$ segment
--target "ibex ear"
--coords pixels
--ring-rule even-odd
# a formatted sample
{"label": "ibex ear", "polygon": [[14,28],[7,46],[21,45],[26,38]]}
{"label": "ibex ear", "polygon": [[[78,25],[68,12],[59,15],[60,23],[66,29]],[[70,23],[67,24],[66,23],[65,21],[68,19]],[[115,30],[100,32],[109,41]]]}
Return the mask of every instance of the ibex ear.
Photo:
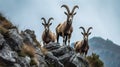
{"label": "ibex ear", "polygon": [[72,15],[76,15],[76,11],[75,13]]}
{"label": "ibex ear", "polygon": [[49,26],[53,24],[51,23],[50,23]]}
{"label": "ibex ear", "polygon": [[45,25],[43,22],[42,25]]}
{"label": "ibex ear", "polygon": [[83,35],[84,35],[82,31],[81,33]]}
{"label": "ibex ear", "polygon": [[92,34],[90,33],[92,32],[88,33],[88,35]]}
{"label": "ibex ear", "polygon": [[64,12],[65,15],[68,15],[68,13]]}

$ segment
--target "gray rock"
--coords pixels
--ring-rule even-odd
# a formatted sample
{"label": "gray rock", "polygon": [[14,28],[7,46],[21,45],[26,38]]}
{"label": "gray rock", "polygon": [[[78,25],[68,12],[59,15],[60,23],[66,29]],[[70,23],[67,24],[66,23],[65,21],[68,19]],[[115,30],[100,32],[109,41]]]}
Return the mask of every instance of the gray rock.
{"label": "gray rock", "polygon": [[5,63],[12,64],[16,62],[16,59],[15,59],[17,56],[18,55],[14,52],[6,49],[2,49],[0,52],[0,59],[2,59]]}
{"label": "gray rock", "polygon": [[53,50],[57,49],[61,47],[58,43],[51,42],[49,43],[48,44],[43,46],[45,48],[50,51]]}
{"label": "gray rock", "polygon": [[48,67],[47,63],[45,61],[44,57],[40,55],[36,56],[38,57],[39,63],[39,67]]}
{"label": "gray rock", "polygon": [[0,49],[1,47],[0,52],[0,61],[1,59],[4,63],[11,64],[12,64],[16,62],[16,59],[14,58],[17,58],[17,53],[13,51],[11,51],[11,49],[7,43],[6,42],[2,35],[0,33]]}
{"label": "gray rock", "polygon": [[21,67],[30,67],[30,59],[27,57],[18,57],[17,62],[18,63],[19,63]]}
{"label": "gray rock", "polygon": [[77,67],[89,67],[89,65],[87,61],[87,60],[84,59],[84,57],[80,56],[79,52],[78,54],[74,54],[70,59],[69,62],[70,62],[76,66]]}
{"label": "gray rock", "polygon": [[22,31],[21,35],[23,38],[24,42],[26,42],[30,44],[32,47],[33,45],[36,51],[37,57],[39,62],[39,66],[42,67],[48,67],[47,63],[45,61],[44,56],[41,51],[39,47],[36,47],[36,43],[32,40],[34,40],[35,37],[36,39],[35,33],[34,35],[34,31],[28,29],[24,31]]}
{"label": "gray rock", "polygon": [[11,49],[7,43],[6,42],[3,35],[0,34],[0,50],[4,49],[2,48],[6,49],[11,50]]}
{"label": "gray rock", "polygon": [[71,47],[65,46],[61,46],[60,48],[52,50],[51,52],[56,56],[61,56],[65,54],[70,52],[74,52],[74,51]]}
{"label": "gray rock", "polygon": [[45,57],[46,62],[47,60],[48,65],[52,64],[56,67],[64,67],[64,65],[60,62],[58,58],[54,56],[51,52],[48,52]]}
{"label": "gray rock", "polygon": [[[89,67],[89,65],[87,61],[81,56],[75,52],[73,48],[65,45],[63,46],[61,46],[61,45],[57,43],[51,42],[48,44],[43,46],[49,51],[44,55],[38,46],[35,46],[38,44],[35,42],[34,41],[36,37],[34,31],[28,29],[24,31],[20,32],[22,33],[20,35],[17,29],[9,29],[9,35],[7,37],[4,35],[0,34],[0,62],[2,62],[2,63],[7,65],[6,67],[37,67],[34,65],[30,65],[31,59],[29,56],[25,56],[25,57],[18,56],[19,52],[20,50],[21,52],[21,47],[22,47],[24,42],[26,42],[35,49],[36,55],[36,57],[39,62],[39,67]],[[2,66],[4,67],[6,66]],[[1,64],[0,65],[1,67]]]}
{"label": "gray rock", "polygon": [[33,45],[34,47],[35,45],[34,41],[33,43],[33,38],[37,38],[36,37],[34,33],[34,31],[28,29],[24,31],[21,31],[21,35],[23,39],[23,41]]}
{"label": "gray rock", "polygon": [[[9,37],[7,38],[6,39],[7,42],[12,49],[16,51],[20,51],[23,44],[23,39],[22,38],[19,34],[17,30],[18,29],[9,29]],[[13,47],[14,47],[14,48],[13,49]]]}

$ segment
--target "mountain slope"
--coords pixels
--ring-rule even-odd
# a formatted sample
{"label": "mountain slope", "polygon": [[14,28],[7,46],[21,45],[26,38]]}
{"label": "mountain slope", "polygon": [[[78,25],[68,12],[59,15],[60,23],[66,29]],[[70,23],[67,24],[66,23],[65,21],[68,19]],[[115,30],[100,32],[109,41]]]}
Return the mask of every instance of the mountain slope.
{"label": "mountain slope", "polygon": [[89,64],[87,60],[80,55],[75,52],[73,48],[70,47],[65,45],[63,46],[57,43],[51,42],[43,46],[41,46],[41,44],[36,38],[36,36],[34,30],[27,29],[23,31],[19,32],[19,29],[15,26],[8,20],[3,16],[0,13],[0,67],[89,67]]}
{"label": "mountain slope", "polygon": [[119,67],[120,65],[120,55],[119,50],[120,52],[120,46],[119,46],[115,44],[111,41],[109,39],[105,40],[103,38],[99,37],[94,37],[90,39],[89,42],[90,47],[89,52],[89,56],[92,52],[98,54],[100,56],[101,60],[103,60],[105,67]]}

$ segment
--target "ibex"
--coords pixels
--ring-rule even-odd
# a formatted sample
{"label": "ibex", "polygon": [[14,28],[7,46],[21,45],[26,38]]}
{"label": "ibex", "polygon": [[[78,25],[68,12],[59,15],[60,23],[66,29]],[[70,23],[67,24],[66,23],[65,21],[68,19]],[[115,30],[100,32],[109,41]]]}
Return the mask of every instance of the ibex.
{"label": "ibex", "polygon": [[56,28],[57,44],[58,42],[59,44],[59,36],[62,36],[63,38],[63,42],[66,46],[67,39],[68,41],[68,47],[70,45],[70,41],[71,35],[73,31],[73,29],[72,24],[74,15],[76,15],[76,12],[74,12],[76,8],[80,8],[76,5],[74,6],[71,12],[70,11],[67,5],[62,5],[61,8],[63,7],[66,8],[67,12],[64,12],[67,17],[67,19],[63,22],[65,23],[60,23]]}
{"label": "ibex", "polygon": [[48,23],[47,23],[45,18],[41,18],[42,21],[43,19],[44,23],[41,24],[43,25],[45,30],[44,31],[42,35],[43,45],[44,43],[44,45],[49,43],[50,42],[54,42],[56,38],[55,34],[51,32],[49,28],[52,23],[49,22],[52,20],[53,20],[52,16],[50,19],[49,17]]}
{"label": "ibex", "polygon": [[74,46],[76,52],[80,52],[79,53],[84,55],[85,53],[85,57],[86,56],[89,49],[88,38],[88,36],[92,33],[88,31],[90,31],[91,28],[92,30],[92,27],[89,27],[87,31],[87,33],[84,28],[85,27],[81,27],[79,28],[83,30],[84,31],[80,33],[83,35],[83,40],[81,41],[77,41]]}

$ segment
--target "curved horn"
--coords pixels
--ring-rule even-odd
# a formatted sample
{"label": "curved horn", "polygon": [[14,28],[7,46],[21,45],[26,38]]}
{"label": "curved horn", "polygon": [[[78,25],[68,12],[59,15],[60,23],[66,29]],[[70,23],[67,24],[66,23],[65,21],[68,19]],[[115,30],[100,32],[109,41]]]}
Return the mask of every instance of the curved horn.
{"label": "curved horn", "polygon": [[90,29],[94,29],[91,27],[89,27],[87,31],[88,34],[90,30]]}
{"label": "curved horn", "polygon": [[55,20],[54,19],[52,16],[50,19],[49,17],[48,24],[49,24],[51,20]]}
{"label": "curved horn", "polygon": [[72,15],[77,7],[79,9],[78,5],[75,5],[72,10]]}
{"label": "curved horn", "polygon": [[85,27],[80,26],[82,27],[78,27],[82,29],[84,33],[86,32],[84,28]]}
{"label": "curved horn", "polygon": [[68,13],[70,13],[69,7],[66,5],[62,5],[61,8],[64,7],[65,7]]}
{"label": "curved horn", "polygon": [[46,25],[46,19],[43,17],[40,19],[43,20]]}

